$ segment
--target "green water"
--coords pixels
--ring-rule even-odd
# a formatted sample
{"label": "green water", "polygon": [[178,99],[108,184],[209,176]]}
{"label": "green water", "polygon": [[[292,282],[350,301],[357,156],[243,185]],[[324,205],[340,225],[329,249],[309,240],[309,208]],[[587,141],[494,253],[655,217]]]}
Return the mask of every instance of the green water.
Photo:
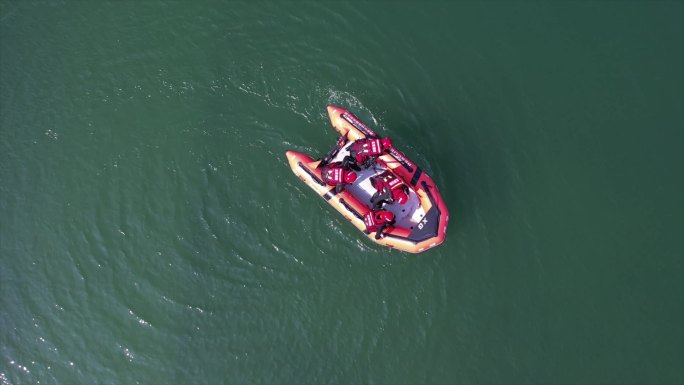
{"label": "green water", "polygon": [[[34,2],[0,1],[0,384],[362,384],[625,383],[684,383],[684,4],[680,2],[306,2],[76,1]],[[336,140],[324,108],[331,103],[351,110],[433,176],[452,214],[445,243],[425,254],[411,255],[382,248],[366,239],[291,173],[283,154],[290,149],[321,156]]]}

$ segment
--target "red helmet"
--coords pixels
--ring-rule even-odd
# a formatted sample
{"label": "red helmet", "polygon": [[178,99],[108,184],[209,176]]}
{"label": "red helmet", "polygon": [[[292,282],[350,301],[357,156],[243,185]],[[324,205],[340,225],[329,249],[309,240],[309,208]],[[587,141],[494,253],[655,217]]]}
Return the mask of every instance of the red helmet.
{"label": "red helmet", "polygon": [[381,142],[383,149],[391,149],[392,147],[392,143],[391,139],[387,138],[383,138],[382,140],[381,138]]}
{"label": "red helmet", "polygon": [[390,222],[395,219],[394,218],[394,214],[392,212],[386,211],[379,211],[375,213],[375,218],[376,222],[381,223],[386,222]]}
{"label": "red helmet", "polygon": [[408,195],[402,191],[397,191],[395,194],[395,201],[400,204],[402,205],[406,203],[408,200]]}
{"label": "red helmet", "polygon": [[347,171],[344,177],[344,181],[349,184],[354,182],[357,178],[357,174],[355,172],[351,171]]}

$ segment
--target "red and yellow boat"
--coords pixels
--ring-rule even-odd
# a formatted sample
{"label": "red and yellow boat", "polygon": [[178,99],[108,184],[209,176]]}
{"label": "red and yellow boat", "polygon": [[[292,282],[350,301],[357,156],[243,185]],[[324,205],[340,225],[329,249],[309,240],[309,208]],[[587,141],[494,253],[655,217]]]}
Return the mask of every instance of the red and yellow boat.
{"label": "red and yellow boat", "polygon": [[[371,211],[371,198],[376,191],[369,179],[389,170],[408,186],[408,201],[403,204],[393,203],[385,205],[384,210],[390,211],[394,214],[395,222],[393,226],[383,232],[384,237],[376,239],[374,231],[368,234],[369,239],[379,244],[411,253],[420,253],[444,242],[449,216],[447,208],[431,177],[424,172],[396,148],[391,148],[388,153],[379,156],[373,165],[360,171],[356,180],[340,192],[323,182],[321,174],[320,160],[315,160],[305,154],[293,151],[285,152],[290,166],[295,174],[356,227],[363,232],[366,228],[363,217]],[[349,111],[335,106],[328,106],[327,110],[331,123],[343,138],[324,158],[326,162],[340,161],[349,154],[354,141],[379,136]]]}

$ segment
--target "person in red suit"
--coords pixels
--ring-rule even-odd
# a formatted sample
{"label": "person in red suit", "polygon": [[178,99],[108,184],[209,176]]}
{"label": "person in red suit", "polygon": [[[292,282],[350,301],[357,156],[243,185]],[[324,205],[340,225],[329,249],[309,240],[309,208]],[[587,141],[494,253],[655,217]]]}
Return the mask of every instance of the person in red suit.
{"label": "person in red suit", "polygon": [[369,234],[376,231],[375,239],[379,239],[384,237],[383,231],[391,227],[395,222],[395,217],[393,213],[388,211],[380,210],[373,210],[364,216],[364,222],[366,226],[364,233]]}
{"label": "person in red suit", "polygon": [[357,164],[367,168],[374,162],[377,157],[390,151],[392,147],[392,141],[388,138],[380,139],[376,138],[374,139],[359,139],[354,142],[350,151]]}
{"label": "person in red suit", "polygon": [[335,187],[336,194],[340,192],[344,189],[346,185],[354,183],[358,175],[342,162],[333,162],[323,167],[321,174],[322,179],[327,185]]}
{"label": "person in red suit", "polygon": [[409,200],[408,192],[409,194],[408,186],[404,183],[394,174],[390,170],[386,170],[383,172],[375,176],[370,179],[372,186],[378,191],[370,198],[374,209],[378,209],[385,203],[397,203],[401,205],[405,204]]}

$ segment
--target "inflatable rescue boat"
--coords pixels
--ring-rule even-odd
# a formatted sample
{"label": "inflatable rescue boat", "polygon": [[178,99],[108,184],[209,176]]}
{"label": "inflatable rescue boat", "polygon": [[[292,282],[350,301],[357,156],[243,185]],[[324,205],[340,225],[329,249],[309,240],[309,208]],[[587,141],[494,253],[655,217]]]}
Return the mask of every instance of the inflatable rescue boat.
{"label": "inflatable rescue boat", "polygon": [[[337,143],[323,159],[315,160],[305,154],[287,150],[286,155],[292,170],[298,177],[374,242],[389,247],[412,253],[420,253],[444,242],[449,216],[447,208],[431,177],[424,172],[396,148],[391,147],[356,170],[356,178],[342,188],[329,185],[329,176],[325,174],[326,165],[337,164],[349,156],[354,157],[356,148],[354,144],[365,139],[380,139],[379,136],[349,111],[335,106],[328,106],[327,110],[331,123],[341,136]],[[373,215],[378,208],[377,201],[378,192],[375,183],[378,177],[401,181],[404,193],[399,201],[390,200],[382,204],[380,210],[393,213],[392,225],[378,231],[369,231]]]}

